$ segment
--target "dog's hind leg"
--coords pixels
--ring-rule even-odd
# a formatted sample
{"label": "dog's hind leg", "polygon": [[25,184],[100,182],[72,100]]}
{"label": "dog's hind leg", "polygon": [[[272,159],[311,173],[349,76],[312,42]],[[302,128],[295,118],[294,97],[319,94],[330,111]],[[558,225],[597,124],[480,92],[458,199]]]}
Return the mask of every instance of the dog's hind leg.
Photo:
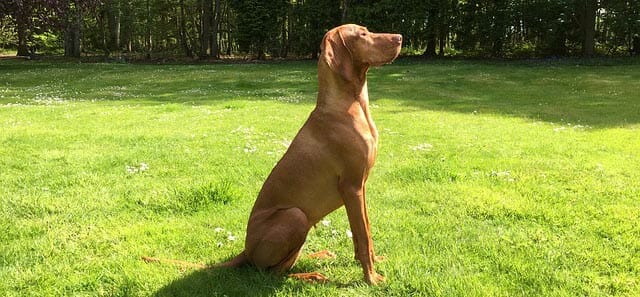
{"label": "dog's hind leg", "polygon": [[[302,250],[310,225],[306,216],[303,211],[298,208],[289,208],[287,209],[280,209],[273,211],[267,211],[257,214],[254,218],[248,229],[249,235],[247,241],[249,245],[246,249],[252,251],[248,254],[252,263],[259,268],[271,271],[278,274],[283,274],[291,268],[296,262]],[[310,273],[302,273],[290,274],[287,276],[307,281],[315,281],[326,282],[328,279],[321,274],[316,272]]]}
{"label": "dog's hind leg", "polygon": [[310,227],[308,220],[304,212],[298,208],[281,209],[269,210],[258,212],[250,219],[250,223],[247,230],[247,240],[245,252],[249,262],[261,269],[268,270],[281,274],[290,269],[295,263],[300,253]]}

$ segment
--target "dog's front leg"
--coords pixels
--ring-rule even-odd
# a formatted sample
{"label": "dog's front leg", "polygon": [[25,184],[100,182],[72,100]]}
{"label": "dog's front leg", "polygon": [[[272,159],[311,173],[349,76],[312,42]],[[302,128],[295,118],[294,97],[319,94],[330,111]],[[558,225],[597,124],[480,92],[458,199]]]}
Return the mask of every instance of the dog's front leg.
{"label": "dog's front leg", "polygon": [[374,285],[380,282],[384,281],[384,277],[375,272],[373,265],[375,257],[371,235],[369,221],[366,206],[365,193],[364,186],[342,186],[340,191],[344,201],[353,237],[355,257],[361,264],[364,274],[364,278],[367,283]]}

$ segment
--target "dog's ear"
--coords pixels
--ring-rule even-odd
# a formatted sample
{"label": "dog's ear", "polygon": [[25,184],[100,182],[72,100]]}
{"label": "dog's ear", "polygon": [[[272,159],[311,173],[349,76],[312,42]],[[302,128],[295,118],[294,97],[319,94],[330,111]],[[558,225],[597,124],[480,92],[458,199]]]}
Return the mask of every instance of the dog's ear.
{"label": "dog's ear", "polygon": [[332,71],[338,74],[347,81],[353,81],[356,77],[355,67],[351,49],[349,48],[341,30],[341,28],[337,28],[326,33],[321,44],[321,57],[328,65]]}

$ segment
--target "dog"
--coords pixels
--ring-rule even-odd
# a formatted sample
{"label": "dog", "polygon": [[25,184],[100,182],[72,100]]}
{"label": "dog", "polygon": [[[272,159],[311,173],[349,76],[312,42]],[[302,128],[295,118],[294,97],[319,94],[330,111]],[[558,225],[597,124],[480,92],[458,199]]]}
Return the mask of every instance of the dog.
{"label": "dog", "polygon": [[[367,72],[370,67],[391,63],[400,53],[402,38],[400,34],[372,33],[362,26],[347,24],[335,28],[327,32],[321,44],[321,56],[318,62],[318,87],[317,104],[282,158],[275,166],[264,183],[251,212],[247,228],[244,251],[230,261],[219,265],[229,267],[251,264],[261,269],[281,274],[289,270],[298,259],[310,228],[331,212],[344,205],[346,210],[353,237],[355,256],[363,268],[364,280],[369,284],[376,284],[384,280],[383,276],[375,272],[373,264],[377,258],[374,252],[366,204],[365,185],[377,154],[378,133],[370,112],[367,83]],[[302,279],[327,279],[319,273],[302,273],[289,275]]]}

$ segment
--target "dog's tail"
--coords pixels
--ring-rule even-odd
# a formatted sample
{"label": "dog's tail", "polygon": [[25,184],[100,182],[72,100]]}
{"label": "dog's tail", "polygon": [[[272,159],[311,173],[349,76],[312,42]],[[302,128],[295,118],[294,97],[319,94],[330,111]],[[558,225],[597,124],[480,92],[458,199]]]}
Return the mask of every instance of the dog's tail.
{"label": "dog's tail", "polygon": [[233,267],[233,268],[242,266],[246,265],[250,262],[249,261],[246,255],[245,251],[244,251],[239,254],[230,260],[226,262],[213,265],[213,267]]}
{"label": "dog's tail", "polygon": [[142,260],[148,263],[162,263],[171,264],[185,268],[194,268],[205,269],[211,267],[205,264],[188,262],[179,260],[167,259],[156,258],[154,257],[142,256]]}
{"label": "dog's tail", "polygon": [[142,260],[148,263],[162,263],[175,265],[184,268],[208,269],[212,268],[221,267],[239,267],[248,264],[248,260],[244,251],[238,255],[230,260],[222,263],[211,265],[204,264],[200,263],[196,263],[188,262],[180,260],[167,259],[155,258],[156,257],[141,256]]}

